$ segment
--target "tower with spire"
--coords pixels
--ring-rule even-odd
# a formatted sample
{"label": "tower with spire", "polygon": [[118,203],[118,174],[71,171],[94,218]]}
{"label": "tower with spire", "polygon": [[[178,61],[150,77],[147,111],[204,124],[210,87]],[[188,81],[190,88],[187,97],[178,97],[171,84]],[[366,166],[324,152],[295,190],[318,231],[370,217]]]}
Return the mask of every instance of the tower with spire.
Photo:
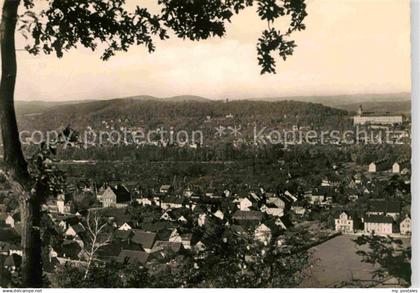
{"label": "tower with spire", "polygon": [[359,105],[359,108],[357,112],[358,116],[362,116],[363,114],[363,110],[362,105]]}

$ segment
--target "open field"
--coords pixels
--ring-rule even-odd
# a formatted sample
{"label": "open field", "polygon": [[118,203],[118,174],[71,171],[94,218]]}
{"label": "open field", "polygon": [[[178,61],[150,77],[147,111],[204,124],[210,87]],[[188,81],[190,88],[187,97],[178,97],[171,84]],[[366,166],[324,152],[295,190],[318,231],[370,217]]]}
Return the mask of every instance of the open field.
{"label": "open field", "polygon": [[[356,254],[356,251],[361,249],[351,240],[356,238],[358,236],[348,235],[341,235],[312,248],[312,257],[315,263],[309,271],[308,275],[301,285],[301,287],[332,287],[347,283],[346,287],[355,280],[368,283],[370,280],[374,280],[372,273],[375,269],[373,265],[362,262],[362,257]],[[402,240],[408,244],[409,243],[409,239]]]}

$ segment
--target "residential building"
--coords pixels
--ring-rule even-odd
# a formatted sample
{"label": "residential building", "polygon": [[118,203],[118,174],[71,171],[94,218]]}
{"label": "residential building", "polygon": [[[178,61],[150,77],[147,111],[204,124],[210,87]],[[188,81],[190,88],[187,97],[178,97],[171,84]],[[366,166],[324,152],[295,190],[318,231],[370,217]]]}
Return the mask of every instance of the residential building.
{"label": "residential building", "polygon": [[271,240],[272,234],[271,229],[264,224],[260,224],[255,230],[254,235],[255,239],[265,244],[266,246]]}
{"label": "residential building", "polygon": [[79,236],[79,234],[86,230],[85,229],[81,223],[74,225],[70,225],[65,232],[65,236],[72,237],[74,238],[75,237]]}
{"label": "residential building", "polygon": [[364,227],[364,232],[367,233],[371,234],[372,233],[380,235],[388,235],[392,234],[393,230],[393,223],[394,221],[392,217],[383,215],[368,215],[363,219]]}
{"label": "residential building", "polygon": [[137,198],[136,200],[140,205],[145,206],[151,206],[153,203],[153,198],[151,197],[139,197],[141,198]]}
{"label": "residential building", "polygon": [[204,224],[205,226],[206,220],[207,215],[205,213],[201,213],[201,215],[200,213],[197,220],[198,226],[202,227]]}
{"label": "residential building", "polygon": [[136,229],[132,229],[132,236],[130,240],[133,243],[141,245],[145,252],[150,252],[155,242],[156,238],[156,233],[144,231],[145,230]]}
{"label": "residential building", "polygon": [[282,217],[284,214],[284,209],[282,208],[277,207],[275,204],[271,203],[266,203],[268,204],[263,204],[260,209],[261,211],[273,216]]}
{"label": "residential building", "polygon": [[171,188],[171,186],[169,185],[162,185],[159,190],[160,193],[164,194],[168,194],[170,192]]}
{"label": "residential building", "polygon": [[161,200],[160,205],[161,209],[165,210],[169,209],[173,209],[182,208],[183,206],[184,199],[182,197],[174,196],[168,196],[162,199]]}
{"label": "residential building", "polygon": [[253,204],[252,203],[249,199],[245,197],[246,198],[240,198],[238,202],[238,208],[242,211],[249,211]]}
{"label": "residential building", "polygon": [[267,206],[271,205],[276,206],[276,207],[281,209],[285,209],[286,204],[285,201],[280,198],[276,196],[271,196],[267,198],[266,202]]}
{"label": "residential building", "polygon": [[127,223],[125,223],[121,225],[118,229],[118,230],[123,231],[127,231],[132,229],[132,227]]}
{"label": "residential building", "polygon": [[6,218],[5,221],[6,225],[8,225],[13,228],[15,227],[15,221],[12,215],[9,214]]}
{"label": "residential building", "polygon": [[213,216],[214,216],[222,220],[224,219],[224,215],[222,211],[218,210],[214,213],[213,212]]}
{"label": "residential building", "polygon": [[400,223],[400,233],[404,235],[410,235],[411,233],[411,218],[408,216],[406,216]]}
{"label": "residential building", "polygon": [[295,214],[300,216],[304,216],[304,215],[306,211],[306,209],[302,206],[292,206],[291,209]]}
{"label": "residential building", "polygon": [[142,265],[146,264],[147,261],[149,256],[149,253],[143,251],[125,250],[121,250],[121,251],[117,258],[116,257],[117,262],[122,263],[126,262],[126,260],[129,264]]}
{"label": "residential building", "polygon": [[392,217],[395,220],[399,217],[401,209],[401,205],[400,201],[384,199],[374,199],[369,202],[369,209],[367,213],[367,215],[383,215]]}
{"label": "residential building", "polygon": [[233,214],[232,219],[239,224],[250,225],[257,225],[261,223],[262,217],[262,213],[259,211],[244,211],[238,210]]}
{"label": "residential building", "polygon": [[409,167],[410,165],[410,161],[408,160],[403,160],[405,161],[395,162],[392,166],[392,173],[397,174],[401,174],[403,170]]}
{"label": "residential building", "polygon": [[376,171],[376,164],[375,162],[371,162],[368,167],[368,172],[373,173],[377,172]]}
{"label": "residential building", "polygon": [[111,207],[124,207],[128,205],[128,204],[131,200],[131,196],[129,191],[122,185],[117,185],[114,187],[108,187],[104,192],[102,195],[102,204],[104,208]]}
{"label": "residential building", "polygon": [[351,217],[346,212],[342,212],[339,216],[339,218],[335,219],[335,229],[336,231],[340,231],[346,233],[352,233],[354,229],[353,228],[353,221]]}

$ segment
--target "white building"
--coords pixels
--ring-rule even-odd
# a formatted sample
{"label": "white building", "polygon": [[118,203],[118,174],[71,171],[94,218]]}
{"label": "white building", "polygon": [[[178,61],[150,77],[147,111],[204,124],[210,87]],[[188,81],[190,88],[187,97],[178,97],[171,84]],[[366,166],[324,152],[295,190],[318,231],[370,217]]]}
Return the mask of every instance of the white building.
{"label": "white building", "polygon": [[70,204],[66,204],[65,202],[65,198],[64,194],[59,194],[61,195],[58,195],[56,203],[58,212],[62,214],[69,213],[71,209]]}
{"label": "white building", "polygon": [[118,230],[125,231],[131,230],[133,228],[127,223],[125,223],[119,227]]}
{"label": "white building", "polygon": [[159,190],[160,193],[166,194],[170,191],[171,187],[170,185],[162,185]]}
{"label": "white building", "polygon": [[218,210],[212,215],[222,220],[224,219],[224,215],[222,211]]}
{"label": "white building", "polygon": [[360,106],[357,115],[353,117],[354,126],[355,125],[387,125],[402,124],[403,122],[403,116],[401,115],[378,114],[372,113],[364,113],[361,104]]}
{"label": "white building", "polygon": [[410,235],[411,233],[411,218],[408,216],[406,216],[400,223],[400,233],[404,235]]}
{"label": "white building", "polygon": [[267,198],[267,205],[273,204],[274,205],[278,207],[279,208],[284,209],[285,207],[285,202],[281,199],[278,197],[271,197]]}
{"label": "white building", "polygon": [[256,229],[254,233],[255,237],[255,239],[267,245],[271,240],[272,234],[271,229],[264,224],[260,224]]}
{"label": "white building", "polygon": [[393,218],[389,216],[379,215],[370,215],[363,219],[364,225],[364,229],[365,233],[371,234],[372,233],[379,235],[388,235],[392,234]]}
{"label": "white building", "polygon": [[370,163],[368,168],[368,172],[373,173],[377,172],[376,171],[376,164],[377,163],[373,162],[371,163]]}
{"label": "white building", "polygon": [[136,200],[140,205],[145,206],[151,206],[153,204],[153,200],[147,197],[140,197],[142,198],[137,198]]}
{"label": "white building", "polygon": [[238,208],[242,211],[249,211],[252,206],[252,202],[247,198],[241,198],[240,200],[239,198]]}
{"label": "white building", "polygon": [[352,233],[354,230],[353,225],[353,221],[351,217],[347,213],[343,212],[342,212],[337,220],[336,218],[335,221],[335,229],[336,231],[340,231],[346,233]]}
{"label": "white building", "polygon": [[108,187],[104,192],[101,197],[102,203],[104,208],[116,206],[117,197],[113,190],[112,191],[111,187]]}
{"label": "white building", "polygon": [[273,204],[269,204],[265,205],[266,204],[262,205],[260,209],[261,211],[273,216],[282,217],[284,214],[284,209],[282,208],[280,208]]}
{"label": "white building", "polygon": [[15,226],[15,222],[14,218],[10,215],[9,214],[5,220],[5,223],[11,227],[14,228]]}
{"label": "white building", "polygon": [[207,217],[205,213],[200,213],[202,214],[199,214],[197,222],[198,222],[198,226],[203,227],[201,226],[205,225],[206,221],[206,217]]}
{"label": "white building", "polygon": [[392,167],[392,173],[400,174],[398,173],[400,173],[400,166],[398,162],[395,162]]}

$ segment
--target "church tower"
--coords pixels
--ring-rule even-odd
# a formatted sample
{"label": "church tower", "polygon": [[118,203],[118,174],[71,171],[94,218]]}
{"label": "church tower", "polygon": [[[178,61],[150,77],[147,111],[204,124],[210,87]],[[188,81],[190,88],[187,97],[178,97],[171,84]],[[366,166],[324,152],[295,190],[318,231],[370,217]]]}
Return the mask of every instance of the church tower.
{"label": "church tower", "polygon": [[362,105],[360,105],[358,111],[357,112],[358,116],[362,116],[363,114],[363,110]]}

